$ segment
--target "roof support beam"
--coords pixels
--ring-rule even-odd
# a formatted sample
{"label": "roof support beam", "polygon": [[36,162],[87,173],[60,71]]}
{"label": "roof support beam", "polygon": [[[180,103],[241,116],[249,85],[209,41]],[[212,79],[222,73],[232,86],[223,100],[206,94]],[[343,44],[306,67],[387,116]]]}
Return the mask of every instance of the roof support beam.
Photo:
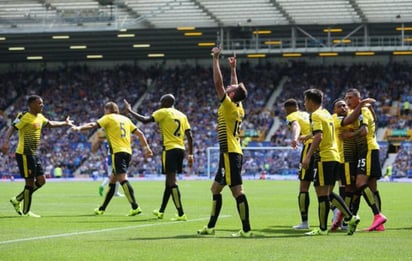
{"label": "roof support beam", "polygon": [[[133,22],[140,23],[144,23],[145,27],[149,28],[153,28],[154,27],[146,18],[146,17],[141,15],[132,8],[125,3],[124,2],[120,3],[119,1],[114,1],[114,5],[116,6],[116,12],[118,9],[122,9],[127,11],[127,13],[133,18],[131,18]],[[127,23],[128,17],[130,16],[126,16],[121,22],[117,21],[117,26],[120,28],[124,27],[123,26],[123,24]],[[110,8],[113,8],[113,4],[112,7]]]}
{"label": "roof support beam", "polygon": [[324,44],[318,39],[307,32],[300,27],[298,26],[295,28],[305,35],[316,42],[323,47],[326,47],[326,45]]}
{"label": "roof support beam", "polygon": [[363,23],[367,23],[368,21],[368,20],[363,12],[359,6],[357,2],[357,0],[349,0],[349,2],[354,10],[356,11],[357,15],[361,18],[362,22]]}
{"label": "roof support beam", "polygon": [[[362,25],[359,26],[352,31],[341,39],[342,40],[344,40],[348,38],[354,34],[361,29],[365,27],[366,26],[362,24]],[[339,44],[334,44],[334,47],[340,44],[338,43]],[[369,36],[365,35],[366,38]]]}
{"label": "roof support beam", "polygon": [[291,48],[296,48],[296,28],[297,27],[293,26],[291,28]]}
{"label": "roof support beam", "polygon": [[294,20],[284,8],[275,0],[270,0],[270,1],[282,15],[286,18],[290,25],[291,24],[295,24],[295,21]]}
{"label": "roof support beam", "polygon": [[223,22],[219,19],[203,5],[202,5],[200,1],[196,0],[191,0],[198,8],[202,10],[210,17],[220,26],[224,26]]}

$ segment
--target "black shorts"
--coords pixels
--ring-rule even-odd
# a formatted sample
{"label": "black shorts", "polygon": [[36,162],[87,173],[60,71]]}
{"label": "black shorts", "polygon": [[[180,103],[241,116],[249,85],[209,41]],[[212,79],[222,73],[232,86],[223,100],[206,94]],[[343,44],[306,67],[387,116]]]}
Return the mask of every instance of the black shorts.
{"label": "black shorts", "polygon": [[379,179],[382,177],[381,166],[380,168],[379,150],[368,150],[362,155],[360,155],[360,157],[358,161],[358,175],[365,175]]}
{"label": "black shorts", "polygon": [[313,169],[314,165],[314,157],[311,157],[309,165],[309,168],[307,169],[302,168],[302,164],[301,163],[306,156],[307,152],[309,149],[311,145],[311,143],[308,144],[303,146],[302,153],[301,151],[301,156],[299,166],[299,172],[298,174],[299,180],[303,181],[307,181],[312,182],[313,180],[314,174]]}
{"label": "black shorts", "polygon": [[241,175],[243,160],[243,155],[236,153],[220,153],[219,166],[214,180],[218,183],[223,186],[227,185],[231,187],[238,185],[242,185],[242,179]]}
{"label": "black shorts", "polygon": [[338,177],[343,185],[349,185],[354,184],[355,179],[357,171],[357,163],[355,162],[347,162],[343,163],[340,163],[338,169],[339,174]]}
{"label": "black shorts", "polygon": [[131,154],[124,152],[118,152],[114,154],[113,153],[112,158],[113,174],[123,174],[127,173],[127,172],[131,158]]}
{"label": "black shorts", "polygon": [[314,168],[314,186],[325,186],[334,185],[338,174],[339,162],[335,161],[321,162],[323,161],[315,161]]}
{"label": "black shorts", "polygon": [[35,177],[44,175],[44,171],[39,158],[35,155],[28,155],[16,153],[16,159],[20,173],[21,177],[25,178],[25,179],[29,178],[33,178]]}
{"label": "black shorts", "polygon": [[162,172],[163,174],[172,173],[182,173],[183,162],[184,156],[184,151],[185,150],[176,148],[171,150],[163,151],[162,154]]}

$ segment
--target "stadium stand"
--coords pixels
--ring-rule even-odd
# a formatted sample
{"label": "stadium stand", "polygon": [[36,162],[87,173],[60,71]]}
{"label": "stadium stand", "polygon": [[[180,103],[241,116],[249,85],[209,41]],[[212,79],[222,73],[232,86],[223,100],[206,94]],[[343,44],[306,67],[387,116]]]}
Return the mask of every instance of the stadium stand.
{"label": "stadium stand", "polygon": [[393,166],[393,174],[394,178],[412,178],[412,142],[402,142],[401,144],[394,163]]}
{"label": "stadium stand", "polygon": [[[218,102],[215,98],[210,67],[184,65],[171,68],[153,67],[141,68],[127,64],[109,69],[90,68],[86,66],[75,66],[52,70],[3,72],[0,82],[1,136],[19,110],[25,109],[25,102],[27,95],[34,93],[44,96],[45,104],[44,114],[51,119],[62,119],[68,115],[78,124],[97,119],[103,113],[102,106],[107,100],[114,100],[122,107],[124,97],[134,104],[139,105],[137,112],[148,115],[158,108],[160,96],[165,93],[173,93],[177,98],[176,107],[188,114],[193,129],[195,164],[191,174],[198,175],[205,175],[207,167],[206,148],[217,146],[215,114]],[[245,104],[246,116],[243,126],[243,135],[248,146],[264,146],[263,141],[273,123],[273,117],[277,116],[284,121],[283,101],[290,97],[298,98],[303,109],[302,99],[299,95],[306,89],[315,86],[324,90],[327,96],[326,107],[347,88],[357,87],[364,95],[378,99],[375,105],[380,127],[386,126],[393,132],[402,127],[410,131],[411,115],[400,108],[400,103],[411,99],[411,65],[398,63],[362,65],[312,65],[302,62],[283,64],[260,63],[256,64],[245,62],[239,65],[238,78],[247,84],[250,96]],[[41,146],[44,167],[50,175],[57,164],[63,167],[65,177],[71,177],[76,173],[97,178],[103,171],[103,164],[106,152],[103,148],[95,155],[91,155],[89,139],[92,133],[75,134],[65,128],[61,129],[44,130]],[[298,167],[298,151],[293,151],[289,154],[273,152],[267,153],[245,153],[245,174],[258,173],[263,170],[270,174],[295,174]],[[144,160],[138,146],[134,146],[134,155],[130,170],[132,176],[141,176],[160,173],[160,135],[152,125],[137,125],[144,131],[155,154],[153,158]],[[411,170],[410,163],[410,145],[401,145],[394,169],[395,176],[408,176]],[[19,177],[15,162],[11,153],[10,157],[1,157],[0,174],[4,177],[14,176]],[[271,138],[270,146],[287,146],[289,133],[283,122]],[[288,80],[271,110],[265,109],[266,102],[273,92],[281,78],[286,75]],[[391,140],[387,139],[388,135],[380,142],[382,165],[385,160]],[[224,67],[223,75],[228,75],[228,67]],[[16,146],[16,140],[12,140],[11,145]],[[141,104],[137,102],[143,97]]]}

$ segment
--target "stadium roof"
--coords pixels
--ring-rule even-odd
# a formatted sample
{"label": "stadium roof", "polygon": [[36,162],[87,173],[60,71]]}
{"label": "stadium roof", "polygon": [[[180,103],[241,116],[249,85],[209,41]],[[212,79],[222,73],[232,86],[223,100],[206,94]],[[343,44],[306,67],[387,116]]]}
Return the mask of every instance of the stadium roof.
{"label": "stadium roof", "polygon": [[[18,62],[27,61],[27,57],[42,57],[44,61],[72,61],[85,60],[87,55],[101,55],[105,60],[148,59],[150,55],[154,57],[177,58],[206,58],[210,47],[222,41],[234,46],[230,49],[257,49],[249,43],[259,38],[269,42],[278,43],[294,42],[287,45],[289,51],[296,47],[296,40],[300,37],[307,43],[302,47],[307,47],[308,42],[325,42],[351,39],[352,44],[365,46],[364,36],[375,36],[383,39],[379,46],[391,45],[393,41],[408,50],[412,40],[407,40],[412,24],[412,1],[408,0],[240,0],[233,1],[227,0],[113,0],[75,0],[71,1],[55,0],[0,0],[0,62]],[[267,32],[265,36],[258,36],[262,30]],[[341,31],[324,31],[335,29]]]}

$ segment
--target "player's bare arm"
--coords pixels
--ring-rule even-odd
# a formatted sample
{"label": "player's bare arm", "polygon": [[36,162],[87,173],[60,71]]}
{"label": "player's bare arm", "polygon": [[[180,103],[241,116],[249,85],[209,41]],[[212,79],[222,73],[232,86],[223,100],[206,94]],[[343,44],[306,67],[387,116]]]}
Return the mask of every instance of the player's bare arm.
{"label": "player's bare arm", "polygon": [[299,139],[299,135],[301,131],[300,125],[295,121],[293,121],[292,124],[291,128],[292,130],[292,136],[291,147],[295,149],[299,148],[298,147]]}
{"label": "player's bare arm", "polygon": [[72,129],[74,131],[80,132],[81,131],[90,130],[98,127],[98,126],[97,122],[92,122],[79,126],[72,126],[71,130]]}
{"label": "player's bare arm", "polygon": [[69,116],[64,120],[66,121],[50,121],[48,122],[48,126],[51,128],[67,126],[73,126],[73,122],[74,121],[70,120],[70,116]]}
{"label": "player's bare arm", "polygon": [[310,160],[313,154],[318,147],[322,139],[322,132],[317,132],[313,137],[312,145],[310,146],[306,155],[302,162],[302,166],[304,169],[308,169],[310,164]]}
{"label": "player's bare arm", "polygon": [[15,131],[15,128],[12,126],[10,126],[5,135],[2,146],[1,145],[1,150],[3,154],[7,154],[9,150],[9,142],[10,138]]}
{"label": "player's bare arm", "polygon": [[219,62],[219,58],[221,50],[219,47],[215,47],[212,49],[213,63],[213,76],[215,87],[219,100],[222,100],[225,95],[225,89],[223,83],[222,75]]}
{"label": "player's bare arm", "polygon": [[188,149],[188,166],[191,167],[193,166],[194,159],[193,152],[193,140],[192,135],[190,130],[186,130],[185,133],[187,139]]}
{"label": "player's bare arm", "polygon": [[366,98],[360,101],[360,102],[352,112],[342,120],[342,126],[345,126],[352,123],[359,117],[362,107],[366,106],[370,107],[370,104],[376,102],[376,100],[372,98]]}
{"label": "player's bare arm", "polygon": [[148,157],[152,157],[153,155],[153,153],[143,133],[140,129],[136,129],[133,133],[135,133],[133,134],[139,138],[140,143],[144,149],[145,156]]}
{"label": "player's bare arm", "polygon": [[133,117],[137,119],[139,121],[143,123],[155,122],[152,116],[145,116],[138,113],[132,110],[132,108],[129,102],[125,99],[124,98],[124,103],[125,107],[129,113],[133,115]]}
{"label": "player's bare arm", "polygon": [[238,83],[237,73],[236,70],[236,56],[234,55],[233,57],[229,57],[228,60],[229,63],[231,68],[231,84],[233,85],[237,85]]}

